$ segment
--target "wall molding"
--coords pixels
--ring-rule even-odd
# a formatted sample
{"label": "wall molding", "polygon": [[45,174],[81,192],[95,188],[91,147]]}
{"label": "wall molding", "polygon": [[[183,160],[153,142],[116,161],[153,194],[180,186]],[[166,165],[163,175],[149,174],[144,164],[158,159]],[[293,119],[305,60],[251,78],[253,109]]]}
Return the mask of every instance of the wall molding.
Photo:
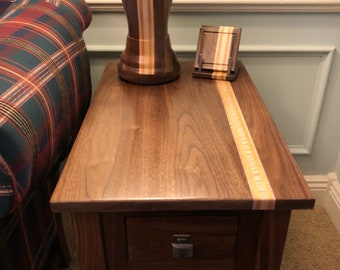
{"label": "wall molding", "polygon": [[337,178],[335,173],[331,173],[327,175],[319,175],[305,176],[306,181],[312,193],[316,200],[316,204],[319,205],[325,209],[330,217],[334,225],[339,233],[340,235],[340,183]]}
{"label": "wall molding", "polygon": [[297,155],[309,155],[312,151],[315,139],[322,108],[323,101],[327,87],[327,84],[330,72],[335,49],[334,47],[322,46],[249,46],[249,47],[240,47],[240,57],[254,56],[263,57],[263,56],[280,57],[300,56],[307,57],[321,57],[321,59],[316,76],[314,86],[312,99],[305,130],[301,144],[293,145],[288,145],[289,148],[292,154]]}
{"label": "wall molding", "polygon": [[321,59],[315,81],[311,105],[306,124],[305,132],[301,144],[295,145],[288,145],[291,152],[295,155],[309,155],[312,151],[320,118],[322,106],[325,94],[327,88],[327,84],[330,72],[335,49],[334,47],[292,46],[287,47],[283,46],[262,46],[258,47],[243,48],[240,51],[240,57],[245,56],[258,56],[287,57],[292,56],[321,57]]}
{"label": "wall molding", "polygon": [[322,206],[326,205],[325,204],[327,196],[328,198],[328,193],[330,182],[328,175],[308,175],[304,177],[313,195],[316,200],[316,204]]}
{"label": "wall molding", "polygon": [[338,154],[338,159],[337,160],[335,172],[339,180],[340,178],[340,150]]}
{"label": "wall molding", "polygon": [[[254,0],[252,1],[246,0],[178,0],[173,0],[172,12],[291,12],[295,13],[304,12],[327,13],[336,13],[340,12],[340,0],[335,0],[331,1],[325,0],[287,0],[283,1],[275,0]],[[92,11],[101,12],[122,12],[123,10],[121,0],[86,0]]]}

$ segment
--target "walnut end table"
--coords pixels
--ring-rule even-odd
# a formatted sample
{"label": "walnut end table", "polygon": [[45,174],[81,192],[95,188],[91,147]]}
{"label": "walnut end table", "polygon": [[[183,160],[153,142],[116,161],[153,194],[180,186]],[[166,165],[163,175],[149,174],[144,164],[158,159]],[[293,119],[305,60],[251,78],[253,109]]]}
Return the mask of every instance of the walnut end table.
{"label": "walnut end table", "polygon": [[145,86],[130,84],[118,79],[117,62],[113,61],[108,63],[97,90],[51,200],[51,207],[55,212],[71,212],[79,253],[81,269],[149,270],[158,269],[167,270],[192,269],[196,270],[257,269],[279,269],[292,209],[309,209],[314,207],[314,200],[301,173],[273,121],[243,64],[237,79],[231,82],[192,78],[193,62],[181,62],[181,78],[168,84]]}

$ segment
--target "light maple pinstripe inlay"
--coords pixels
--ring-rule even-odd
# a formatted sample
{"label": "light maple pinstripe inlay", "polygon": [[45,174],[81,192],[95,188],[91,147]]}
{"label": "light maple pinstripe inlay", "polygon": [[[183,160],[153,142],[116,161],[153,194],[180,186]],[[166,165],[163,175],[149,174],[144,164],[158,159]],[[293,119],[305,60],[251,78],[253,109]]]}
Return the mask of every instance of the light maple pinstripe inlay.
{"label": "light maple pinstripe inlay", "polygon": [[226,81],[216,81],[217,88],[219,92],[228,120],[234,139],[242,164],[253,199],[253,210],[268,209],[274,209],[276,199],[262,164],[244,118],[233,90],[230,82]]}
{"label": "light maple pinstripe inlay", "polygon": [[[229,58],[231,55],[232,45],[231,47],[232,39],[232,35],[234,31],[234,27],[230,27],[220,26],[216,45],[215,54],[214,65],[213,70],[224,71],[225,73],[228,69],[228,65],[225,64],[229,62]],[[226,48],[230,48],[227,51]]]}
{"label": "light maple pinstripe inlay", "polygon": [[138,0],[137,2],[139,33],[139,51],[140,49],[139,60],[140,65],[139,68],[139,74],[150,75],[155,74],[155,37],[154,28],[155,30],[154,21],[154,12],[153,7],[154,5],[153,0]]}

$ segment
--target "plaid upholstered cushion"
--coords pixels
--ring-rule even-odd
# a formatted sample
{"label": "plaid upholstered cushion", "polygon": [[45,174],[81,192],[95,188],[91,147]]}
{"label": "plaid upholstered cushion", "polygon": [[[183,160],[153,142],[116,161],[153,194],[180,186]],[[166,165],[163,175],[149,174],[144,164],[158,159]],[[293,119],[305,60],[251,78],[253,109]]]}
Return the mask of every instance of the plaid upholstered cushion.
{"label": "plaid upholstered cushion", "polygon": [[[25,6],[43,2],[48,3],[57,7],[56,11],[64,16],[69,20],[70,24],[74,27],[79,31],[84,31],[88,26],[91,20],[91,15],[85,0],[0,0],[0,6],[2,1],[11,1],[13,4],[10,9],[16,9]],[[8,4],[4,4],[4,6],[9,6]],[[9,15],[12,13],[10,12],[7,14]]]}
{"label": "plaid upholstered cushion", "polygon": [[14,2],[16,1],[14,0],[0,0],[0,16],[3,12],[4,13],[5,10]]}
{"label": "plaid upholstered cushion", "polygon": [[75,136],[88,105],[91,91],[87,53],[82,36],[83,32],[90,22],[91,16],[83,0],[50,0],[53,4],[42,1],[32,4],[36,0],[26,1],[22,0],[11,6],[0,18],[0,216],[4,216],[15,209],[17,204],[21,202],[29,189],[37,180],[45,178],[50,171],[65,155]]}

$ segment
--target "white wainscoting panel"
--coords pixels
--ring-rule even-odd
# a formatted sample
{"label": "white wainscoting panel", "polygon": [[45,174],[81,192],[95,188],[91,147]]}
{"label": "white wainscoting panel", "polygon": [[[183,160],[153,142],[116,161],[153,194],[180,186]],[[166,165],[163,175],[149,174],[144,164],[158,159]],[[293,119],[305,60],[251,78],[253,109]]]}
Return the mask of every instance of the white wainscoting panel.
{"label": "white wainscoting panel", "polygon": [[310,154],[312,150],[318,125],[319,120],[334,52],[334,48],[330,47],[303,47],[299,46],[293,47],[276,47],[269,47],[243,48],[240,55],[256,85],[260,93],[279,129],[290,149],[293,154],[297,155]]}

